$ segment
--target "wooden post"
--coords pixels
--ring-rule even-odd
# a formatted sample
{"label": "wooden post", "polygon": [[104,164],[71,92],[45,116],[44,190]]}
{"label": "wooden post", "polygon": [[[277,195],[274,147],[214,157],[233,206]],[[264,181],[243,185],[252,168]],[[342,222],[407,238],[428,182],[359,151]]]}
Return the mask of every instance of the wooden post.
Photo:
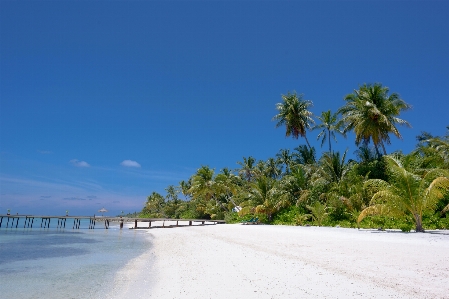
{"label": "wooden post", "polygon": [[135,227],[133,228],[137,229],[137,219],[135,219]]}
{"label": "wooden post", "polygon": [[151,228],[151,220],[149,220],[149,224],[148,228]]}
{"label": "wooden post", "polygon": [[192,226],[192,221],[189,221],[189,226]]}

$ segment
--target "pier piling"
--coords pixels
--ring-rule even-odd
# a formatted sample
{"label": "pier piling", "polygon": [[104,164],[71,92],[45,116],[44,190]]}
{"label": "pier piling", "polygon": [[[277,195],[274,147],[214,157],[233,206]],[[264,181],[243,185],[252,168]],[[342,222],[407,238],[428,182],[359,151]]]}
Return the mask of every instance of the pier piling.
{"label": "pier piling", "polygon": [[[212,225],[226,222],[223,220],[189,219],[148,218],[141,218],[113,217],[70,216],[47,216],[25,215],[12,215],[0,214],[0,228],[17,228],[21,218],[24,219],[23,229],[29,228],[33,228],[35,218],[41,219],[40,228],[50,229],[51,219],[57,219],[57,221],[52,228],[63,230],[66,226],[68,219],[73,219],[73,224],[72,229],[81,229],[81,220],[86,221],[89,219],[89,229],[94,229],[97,221],[104,222],[104,229],[109,229],[111,225],[111,222],[116,224],[120,229],[123,229],[125,223],[134,223],[134,225],[128,228],[135,229],[167,228],[188,226],[207,225]],[[144,225],[140,227],[138,225],[139,222],[148,222],[148,226]],[[3,221],[5,217],[8,218]]]}

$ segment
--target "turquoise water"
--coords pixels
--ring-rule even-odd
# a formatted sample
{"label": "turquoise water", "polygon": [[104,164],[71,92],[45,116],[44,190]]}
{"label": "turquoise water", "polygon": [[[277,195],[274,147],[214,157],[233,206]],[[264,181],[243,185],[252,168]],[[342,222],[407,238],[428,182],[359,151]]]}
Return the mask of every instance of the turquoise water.
{"label": "turquoise water", "polygon": [[43,229],[36,226],[32,229],[23,228],[24,223],[18,225],[19,228],[0,228],[0,298],[31,298],[35,299],[46,298],[103,298],[113,285],[115,272],[125,266],[128,261],[142,254],[151,245],[144,231],[124,229],[120,230],[117,226],[112,226],[108,229],[97,228],[93,230],[87,229],[89,220],[80,222],[82,229],[74,230],[70,227],[62,230],[52,226],[48,229]]}

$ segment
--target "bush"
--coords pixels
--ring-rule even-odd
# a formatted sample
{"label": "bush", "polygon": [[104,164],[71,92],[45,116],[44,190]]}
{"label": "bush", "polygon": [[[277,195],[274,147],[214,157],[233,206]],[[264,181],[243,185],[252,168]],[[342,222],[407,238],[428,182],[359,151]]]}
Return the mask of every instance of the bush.
{"label": "bush", "polygon": [[225,213],[224,218],[225,222],[230,224],[231,223],[237,223],[247,219],[241,219],[241,217],[239,217],[237,212],[231,212],[233,211]]}
{"label": "bush", "polygon": [[399,228],[400,228],[402,232],[409,232],[414,228],[414,224],[413,223],[405,222],[404,222],[399,224]]}
{"label": "bush", "polygon": [[296,220],[296,216],[300,214],[299,209],[299,208],[295,206],[291,206],[281,210],[273,216],[272,221],[273,224],[290,225],[296,225],[297,221]]}

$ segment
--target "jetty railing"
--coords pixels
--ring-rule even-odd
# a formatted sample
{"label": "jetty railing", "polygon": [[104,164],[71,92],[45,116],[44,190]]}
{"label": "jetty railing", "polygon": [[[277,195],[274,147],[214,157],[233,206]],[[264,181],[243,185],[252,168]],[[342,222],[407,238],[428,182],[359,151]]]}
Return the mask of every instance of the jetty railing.
{"label": "jetty railing", "polygon": [[[23,220],[23,228],[27,228],[32,229],[33,227],[39,226],[39,228],[49,229],[51,221],[57,221],[56,228],[59,229],[66,229],[66,224],[68,228],[77,229],[83,228],[81,220],[89,220],[88,229],[95,229],[96,223],[101,223],[104,228],[108,229],[112,223],[118,223],[121,230],[125,223],[131,229],[142,229],[163,228],[210,225],[225,224],[225,220],[197,219],[182,219],[160,218],[144,218],[122,217],[94,216],[54,216],[32,215],[0,215],[0,228],[19,228],[19,220]],[[73,219],[73,225],[70,224]]]}

